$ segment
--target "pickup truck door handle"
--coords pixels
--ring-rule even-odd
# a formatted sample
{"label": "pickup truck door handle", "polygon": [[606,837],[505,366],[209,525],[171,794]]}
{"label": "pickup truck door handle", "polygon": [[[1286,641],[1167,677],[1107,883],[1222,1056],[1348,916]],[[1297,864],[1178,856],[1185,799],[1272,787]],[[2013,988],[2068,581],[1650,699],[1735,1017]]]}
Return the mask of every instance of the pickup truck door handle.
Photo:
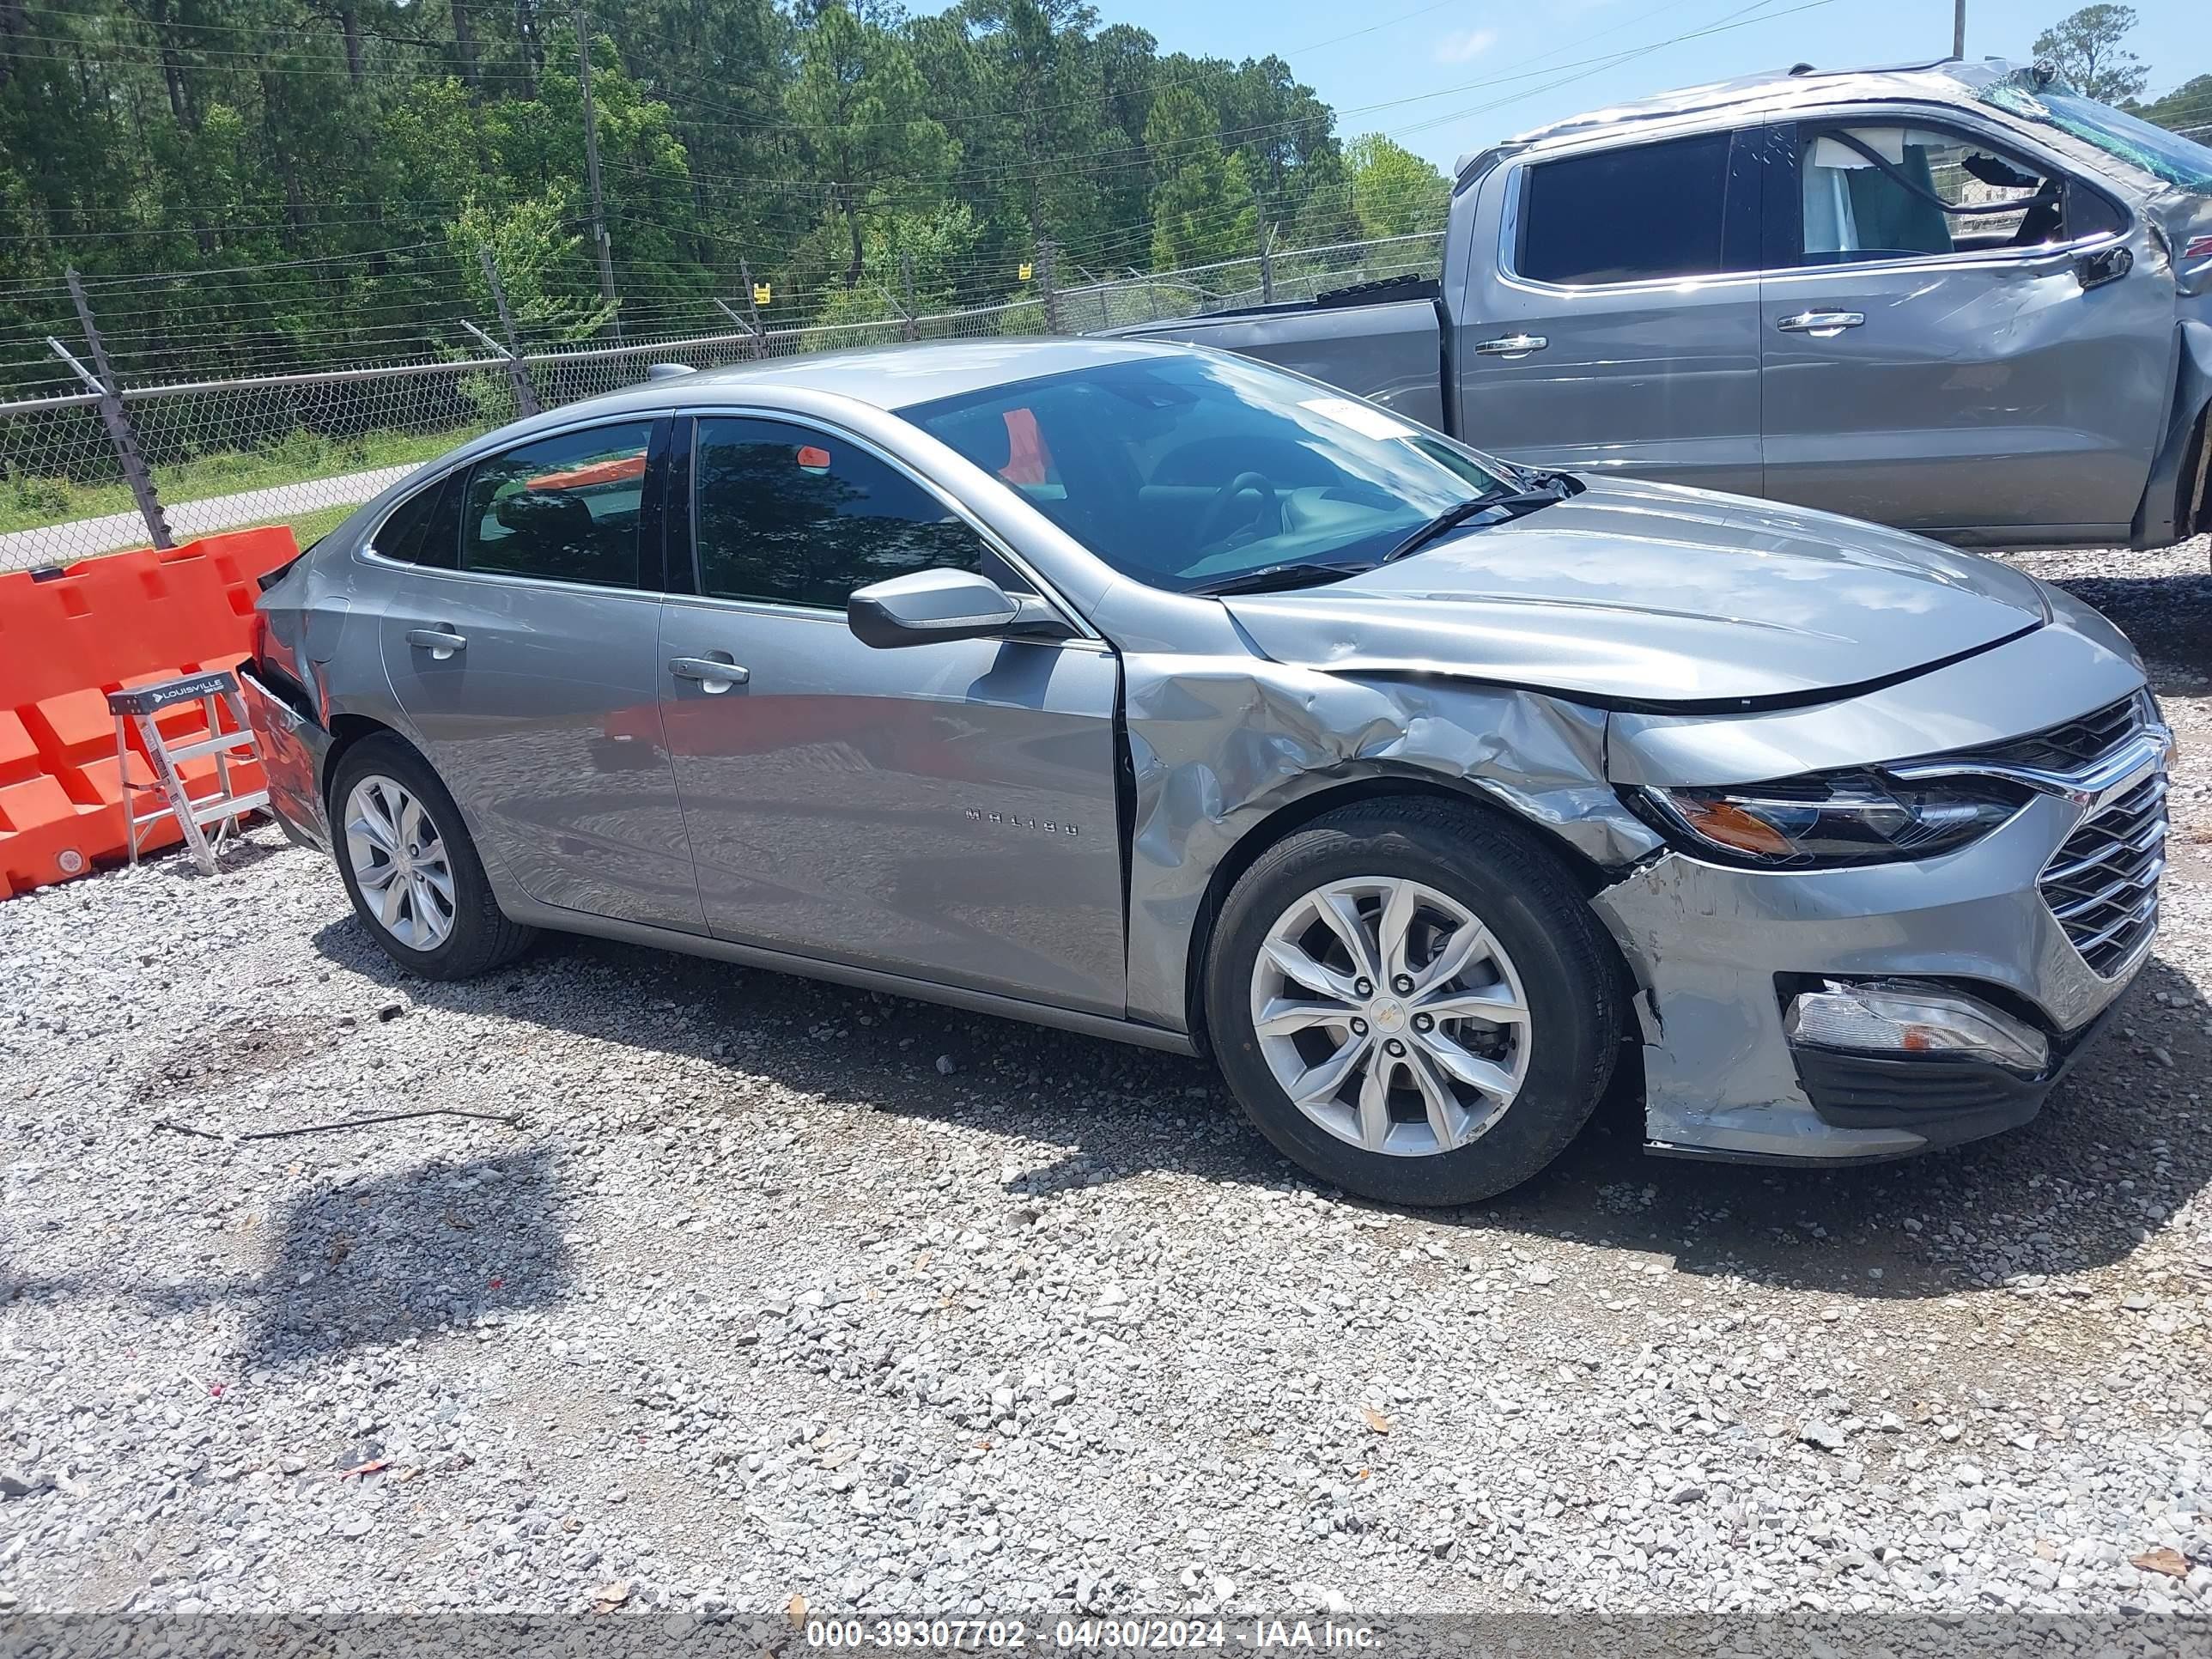
{"label": "pickup truck door handle", "polygon": [[1547,349],[1548,343],[1547,337],[1522,333],[1478,343],[1473,349],[1479,355],[1516,357]]}
{"label": "pickup truck door handle", "polygon": [[1846,329],[1862,326],[1866,320],[1863,313],[1848,311],[1810,310],[1781,319],[1776,325],[1780,331],[1807,334],[1817,338],[1832,338]]}
{"label": "pickup truck door handle", "polygon": [[669,670],[676,678],[697,682],[707,694],[718,695],[750,680],[749,669],[735,664],[725,655],[713,655],[706,657],[679,657],[670,659]]}
{"label": "pickup truck door handle", "polygon": [[427,650],[434,660],[444,661],[466,648],[466,637],[442,624],[436,627],[409,629],[404,636],[410,647]]}

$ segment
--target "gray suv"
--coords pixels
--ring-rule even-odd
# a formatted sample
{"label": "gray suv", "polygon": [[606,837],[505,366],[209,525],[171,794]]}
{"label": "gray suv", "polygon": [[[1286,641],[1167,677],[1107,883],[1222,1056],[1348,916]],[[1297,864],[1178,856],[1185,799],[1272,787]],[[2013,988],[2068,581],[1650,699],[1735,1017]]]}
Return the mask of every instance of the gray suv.
{"label": "gray suv", "polygon": [[480,974],[557,928],[848,982],[1215,1059],[1261,1132],[1323,1180],[1397,1202],[1468,1202],[1533,1175],[1574,1136],[1618,1070],[1641,1092],[1651,1146],[1675,1154],[1831,1163],[1893,1157],[2027,1119],[2146,957],[2156,925],[2168,739],[2128,641],[2093,611],[2000,564],[1842,518],[1672,486],[1518,468],[1306,379],[1229,354],[1126,340],[896,348],[666,379],[523,422],[465,446],[368,505],[267,586],[248,690],[278,810],[295,837],[331,848],[356,910],[392,959],[434,978]]}

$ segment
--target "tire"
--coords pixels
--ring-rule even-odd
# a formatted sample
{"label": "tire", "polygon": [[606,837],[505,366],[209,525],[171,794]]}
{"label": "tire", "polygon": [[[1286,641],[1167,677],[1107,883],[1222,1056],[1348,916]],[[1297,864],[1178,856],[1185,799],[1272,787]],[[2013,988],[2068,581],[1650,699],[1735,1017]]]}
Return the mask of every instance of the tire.
{"label": "tire", "polygon": [[[1472,1204],[1523,1182],[1551,1163],[1587,1122],[1610,1079],[1625,1018],[1614,969],[1601,927],[1560,862],[1528,833],[1478,810],[1428,799],[1367,802],[1328,813],[1265,852],[1234,885],[1224,906],[1206,960],[1206,1004],[1214,1051],[1229,1085],[1257,1128],[1283,1153],[1321,1180],[1377,1200],[1418,1206]],[[1339,1002],[1284,972],[1283,961],[1335,975],[1346,1006],[1358,1002],[1370,1058],[1310,1109],[1295,1103],[1281,1075],[1310,1086],[1357,1033],[1334,1024],[1284,1032]],[[1359,1000],[1347,938],[1315,901],[1330,895],[1340,925],[1344,898],[1375,925],[1363,936],[1373,961],[1393,902],[1404,904],[1404,980],[1374,988],[1377,1000]],[[1442,973],[1467,920],[1487,934],[1461,973]],[[1381,1060],[1388,1079],[1379,1097],[1361,1087],[1393,1030],[1403,1060]],[[1441,1012],[1414,1034],[1424,1006],[1443,1011],[1472,1004],[1510,1018]],[[1478,1087],[1453,1067],[1514,1088]],[[1411,982],[1419,993],[1399,1001],[1395,985]]]}
{"label": "tire", "polygon": [[[379,946],[398,964],[426,978],[452,981],[475,977],[515,959],[533,943],[538,930],[513,921],[501,912],[453,799],[423,757],[394,734],[367,736],[343,753],[334,775],[331,796],[334,855],[355,911]],[[419,835],[414,847],[441,854],[404,867],[422,872],[423,884],[401,901],[398,921],[387,923],[378,901],[366,893],[356,856],[359,843],[374,842],[351,828],[363,786],[380,787],[383,802],[413,801],[429,835]],[[441,870],[452,891],[447,908],[434,878]],[[411,914],[416,902],[423,902],[431,920],[424,925]]]}

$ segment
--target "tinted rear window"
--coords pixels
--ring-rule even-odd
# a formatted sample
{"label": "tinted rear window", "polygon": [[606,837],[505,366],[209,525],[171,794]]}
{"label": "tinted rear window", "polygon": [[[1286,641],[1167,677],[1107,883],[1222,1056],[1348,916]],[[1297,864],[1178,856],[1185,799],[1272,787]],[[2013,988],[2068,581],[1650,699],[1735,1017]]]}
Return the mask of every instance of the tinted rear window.
{"label": "tinted rear window", "polygon": [[1722,270],[1729,135],[1724,132],[1616,149],[1537,165],[1530,169],[1523,185],[1518,273],[1531,279],[1565,284],[1587,284],[1704,274]]}
{"label": "tinted rear window", "polygon": [[450,568],[455,563],[458,543],[458,475],[451,475],[417,491],[392,509],[371,538],[369,547],[378,555],[398,562]]}

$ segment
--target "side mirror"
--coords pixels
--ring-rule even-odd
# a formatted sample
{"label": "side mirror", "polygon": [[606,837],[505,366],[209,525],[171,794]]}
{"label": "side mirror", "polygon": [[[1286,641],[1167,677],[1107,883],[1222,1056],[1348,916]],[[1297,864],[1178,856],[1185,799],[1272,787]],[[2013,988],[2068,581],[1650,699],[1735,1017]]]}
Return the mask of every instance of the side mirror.
{"label": "side mirror", "polygon": [[981,574],[947,568],[933,568],[896,577],[854,591],[848,598],[848,618],[850,629],[862,642],[876,648],[895,648],[944,641],[1002,636],[1012,634],[1064,635],[1066,630],[1036,601],[1015,597]]}

